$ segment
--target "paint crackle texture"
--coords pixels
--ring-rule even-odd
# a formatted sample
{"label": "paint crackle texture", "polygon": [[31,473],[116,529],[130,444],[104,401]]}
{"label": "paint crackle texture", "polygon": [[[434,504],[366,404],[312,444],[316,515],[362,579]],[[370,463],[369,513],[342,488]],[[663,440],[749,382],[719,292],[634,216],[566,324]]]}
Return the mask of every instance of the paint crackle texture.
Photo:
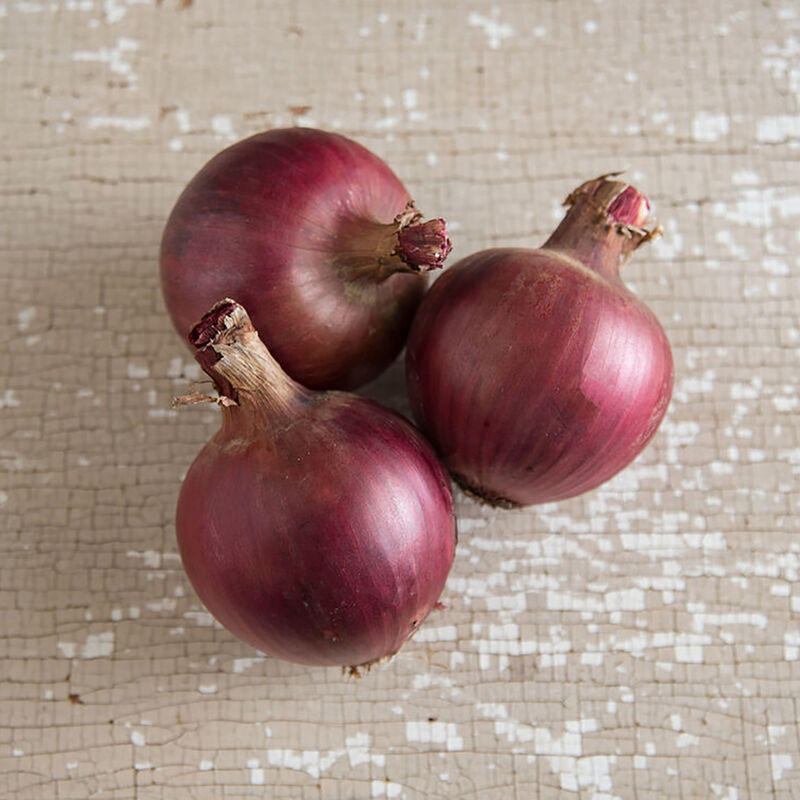
{"label": "paint crackle texture", "polygon": [[[788,798],[800,795],[800,393],[800,9],[793,1],[642,4],[591,2],[406,3],[221,0],[6,0],[0,4],[0,78],[4,103],[0,295],[4,327],[0,380],[0,799],[354,798]],[[561,213],[558,203],[580,180],[621,169],[652,198],[666,235],[628,263],[625,278],[660,317],[675,349],[676,389],[664,426],[636,463],[601,489],[571,501],[514,512],[490,512],[459,493],[460,546],[443,602],[398,656],[360,680],[262,657],[216,625],[198,602],[180,567],[172,517],[181,477],[220,419],[215,407],[170,410],[170,400],[201,375],[167,321],[157,280],[158,244],[164,221],[183,184],[215,151],[248,133],[292,124],[319,126],[348,134],[387,159],[426,212],[449,219],[457,258],[487,246],[541,244]],[[367,392],[405,411],[401,367],[397,364]]]}

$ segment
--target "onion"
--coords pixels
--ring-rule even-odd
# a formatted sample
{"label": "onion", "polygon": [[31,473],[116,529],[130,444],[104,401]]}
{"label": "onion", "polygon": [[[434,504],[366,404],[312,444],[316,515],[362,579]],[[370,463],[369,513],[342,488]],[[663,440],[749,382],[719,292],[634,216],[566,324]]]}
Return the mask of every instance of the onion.
{"label": "onion", "polygon": [[160,265],[164,300],[177,331],[185,338],[194,323],[221,297],[234,296],[250,313],[256,329],[274,357],[293,378],[310,388],[353,388],[373,379],[392,362],[404,345],[410,323],[426,287],[420,274],[442,265],[451,247],[443,219],[422,222],[405,188],[384,162],[360,145],[340,135],[312,129],[294,128],[266,131],[234,144],[212,158],[188,184],[172,211],[162,237]]}
{"label": "onion", "polygon": [[[183,566],[200,599],[221,624],[253,647],[283,659],[315,665],[366,665],[396,652],[437,603],[454,557],[456,533],[453,503],[447,475],[429,444],[403,418],[371,401],[348,393],[308,391],[286,375],[263,345],[241,305],[225,299],[208,312],[189,335],[199,363],[217,385],[223,417],[222,428],[200,452],[184,479],[177,506],[176,529]],[[178,404],[206,399],[196,394],[176,400]]]}
{"label": "onion", "polygon": [[646,197],[623,182],[605,176],[585,183],[567,198],[568,213],[541,249],[491,249],[469,256],[447,270],[426,295],[412,327],[407,348],[407,381],[413,412],[456,479],[464,488],[493,505],[521,506],[573,497],[601,485],[630,463],[650,441],[666,411],[672,391],[673,363],[668,341],[654,314],[622,282],[618,269],[631,252],[660,231],[643,228],[650,208]]}

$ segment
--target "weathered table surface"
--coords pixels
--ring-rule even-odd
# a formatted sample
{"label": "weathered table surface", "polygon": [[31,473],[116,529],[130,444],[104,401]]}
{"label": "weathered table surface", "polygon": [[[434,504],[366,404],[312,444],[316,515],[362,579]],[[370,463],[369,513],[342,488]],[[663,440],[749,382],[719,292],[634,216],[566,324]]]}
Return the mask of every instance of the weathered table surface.
{"label": "weathered table surface", "polygon": [[[371,2],[172,0],[8,0],[0,5],[3,126],[0,302],[6,332],[0,362],[0,545],[0,797],[5,798],[482,798],[752,798],[800,796],[800,537],[800,395],[800,8],[793,0],[692,2]],[[378,152],[403,178],[424,211],[450,219],[458,257],[491,244],[540,244],[560,215],[559,202],[581,180],[621,168],[653,199],[666,235],[629,262],[625,277],[661,318],[675,349],[676,389],[666,422],[639,461],[605,487],[572,501],[514,512],[490,511],[459,494],[460,546],[444,602],[396,658],[360,679],[262,657],[213,623],[191,590],[177,556],[172,515],[181,477],[220,419],[216,408],[169,409],[198,372],[165,316],[157,279],[157,248],[164,220],[183,183],[219,148],[256,130],[293,123],[339,130]],[[368,392],[400,410],[406,406],[399,363]]]}

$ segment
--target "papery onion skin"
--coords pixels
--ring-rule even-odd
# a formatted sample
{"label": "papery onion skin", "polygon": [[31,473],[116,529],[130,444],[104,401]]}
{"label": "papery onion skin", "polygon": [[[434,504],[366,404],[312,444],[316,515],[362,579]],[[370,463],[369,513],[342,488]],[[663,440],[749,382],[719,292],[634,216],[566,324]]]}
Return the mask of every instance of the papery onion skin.
{"label": "papery onion skin", "polygon": [[557,230],[540,250],[501,248],[478,252],[450,267],[430,289],[415,319],[407,345],[406,372],[412,409],[420,427],[434,443],[453,476],[467,490],[492,505],[515,507],[566,499],[598,487],[628,465],[652,439],[668,407],[673,383],[673,361],[667,337],[652,311],[622,284],[619,266],[635,248],[655,235],[641,227],[649,209],[648,199],[623,182],[603,177],[580,186],[567,200],[570,210]]}
{"label": "papery onion skin", "polygon": [[384,162],[361,145],[343,136],[310,128],[273,129],[235,143],[212,158],[189,183],[175,204],[163,233],[160,259],[162,288],[166,307],[180,336],[185,337],[193,325],[220,297],[233,296],[246,307],[258,332],[285,371],[309,388],[354,388],[374,378],[389,365],[403,347],[412,318],[425,290],[425,276],[419,274],[442,265],[451,248],[443,219],[422,223],[404,186]]}
{"label": "papery onion skin", "polygon": [[193,334],[201,366],[212,376],[226,399],[222,428],[202,450],[186,475],[179,497],[176,518],[177,537],[184,568],[203,604],[228,630],[257,649],[283,659],[311,665],[365,666],[395,653],[437,604],[452,563],[457,536],[449,480],[428,442],[403,418],[371,401],[341,392],[309,392],[283,374],[250,328],[242,307],[228,300],[211,311]]}

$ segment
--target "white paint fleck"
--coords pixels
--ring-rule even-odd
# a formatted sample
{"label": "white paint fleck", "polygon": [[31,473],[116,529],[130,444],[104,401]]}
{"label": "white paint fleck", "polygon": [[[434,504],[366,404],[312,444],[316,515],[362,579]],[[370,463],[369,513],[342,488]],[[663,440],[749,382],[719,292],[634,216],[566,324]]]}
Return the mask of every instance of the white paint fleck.
{"label": "white paint fleck", "polygon": [[108,656],[113,653],[114,647],[115,636],[113,631],[107,631],[96,634],[89,634],[81,650],[81,657],[84,659],[91,659]]}
{"label": "white paint fleck", "polygon": [[644,610],[645,606],[644,592],[639,587],[606,593],[602,598],[589,595],[560,591],[548,591],[546,597],[546,605],[549,610],[566,611],[583,611],[596,613]]}
{"label": "white paint fleck", "polygon": [[767,272],[774,275],[785,276],[790,274],[790,266],[785,260],[772,256],[767,256],[762,259],[762,268]]}
{"label": "white paint fleck", "polygon": [[666,134],[671,135],[675,133],[675,126],[668,111],[664,110],[655,110],[651,115],[651,119],[654,125],[661,127]]}
{"label": "white paint fleck", "polygon": [[267,759],[270,766],[279,767],[307,773],[314,778],[319,778],[322,773],[328,769],[340,758],[345,754],[343,750],[330,751],[323,753],[317,750],[303,750],[299,751],[279,748],[272,748],[267,750]]}
{"label": "white paint fleck", "polygon": [[458,634],[456,626],[451,625],[437,627],[429,626],[423,626],[414,636],[414,640],[418,642],[431,642],[454,641],[458,641]]}
{"label": "white paint fleck", "polygon": [[683,748],[692,746],[696,746],[700,744],[700,739],[698,736],[685,732],[681,732],[676,740],[676,746],[679,748]]}
{"label": "white paint fleck", "polygon": [[189,619],[193,620],[198,627],[216,627],[220,625],[209,612],[204,610],[202,611],[188,611],[183,614],[183,617]]}
{"label": "white paint fleck", "polygon": [[767,729],[767,737],[770,744],[776,744],[779,739],[786,735],[787,729],[787,725],[770,725]]}
{"label": "white paint fleck", "polygon": [[778,413],[787,413],[796,410],[800,403],[800,399],[796,396],[776,396],[771,399],[772,403]]}
{"label": "white paint fleck", "polygon": [[380,118],[374,122],[374,127],[378,130],[386,130],[396,126],[400,122],[401,118],[396,115],[387,115],[387,116]]}
{"label": "white paint fleck", "polygon": [[569,720],[565,721],[565,729],[570,732],[583,734],[596,732],[600,729],[596,719],[592,718],[583,718],[578,720]]}
{"label": "white paint fleck", "polygon": [[103,6],[105,19],[108,24],[114,24],[122,20],[127,13],[127,9],[124,3],[120,2],[120,0],[103,0]]}
{"label": "white paint fleck", "polygon": [[132,132],[140,131],[150,127],[151,123],[150,119],[145,116],[134,117],[110,116],[96,116],[89,119],[88,125],[90,129],[107,128],[112,128]]}
{"label": "white paint fleck", "polygon": [[189,133],[192,129],[189,112],[182,108],[178,108],[175,112],[175,120],[180,133]]}
{"label": "white paint fleck", "polygon": [[143,733],[137,731],[133,731],[130,736],[130,740],[133,745],[138,747],[146,745],[146,739]]}
{"label": "white paint fleck", "polygon": [[437,721],[416,721],[408,720],[406,724],[406,739],[411,742],[445,745],[446,750],[451,752],[463,750],[464,746],[463,739],[458,733],[456,724]]}
{"label": "white paint fleck", "polygon": [[719,230],[715,236],[715,240],[727,248],[731,256],[739,260],[747,260],[748,256],[748,252],[744,247],[736,244],[730,231],[726,230]]}
{"label": "white paint fleck", "polygon": [[731,625],[742,626],[740,625],[750,626],[765,630],[768,624],[768,619],[766,615],[758,613],[737,612],[725,613],[706,613],[703,611],[699,611],[693,614],[693,627],[695,631],[702,633],[706,625],[719,627]]}
{"label": "white paint fleck", "polygon": [[172,357],[166,371],[166,376],[172,378],[178,378],[182,376],[183,372],[183,360],[179,357]]}
{"label": "white paint fleck", "polygon": [[730,121],[728,115],[723,113],[714,113],[703,110],[696,113],[692,123],[692,138],[698,142],[713,142],[717,141],[722,137],[728,135],[730,128]]}
{"label": "white paint fleck", "polygon": [[652,242],[653,251],[657,258],[664,260],[673,260],[683,252],[683,235],[678,231],[677,222],[674,218],[663,220],[663,235]]}
{"label": "white paint fleck", "polygon": [[198,685],[197,689],[199,693],[204,694],[213,694],[217,692],[217,688],[216,684],[204,684]]}
{"label": "white paint fleck", "polygon": [[10,388],[5,390],[0,400],[0,408],[8,408],[19,407],[21,403],[16,391],[16,390]]}
{"label": "white paint fleck", "polygon": [[233,673],[238,674],[243,673],[251,668],[256,664],[264,661],[264,657],[246,657],[242,658],[233,659],[232,666]]}
{"label": "white paint fleck", "polygon": [[387,780],[372,780],[370,785],[371,787],[371,796],[374,798],[379,797],[396,798],[401,796],[403,789],[403,785]]}
{"label": "white paint fleck", "polygon": [[758,174],[751,170],[747,169],[742,169],[732,172],[731,179],[732,183],[737,186],[751,186],[758,185],[760,181]]}
{"label": "white paint fleck", "polygon": [[583,26],[584,33],[591,35],[597,32],[599,27],[597,21],[589,19],[585,22]]}
{"label": "white paint fleck", "polygon": [[777,144],[800,138],[800,115],[775,115],[761,118],[758,122],[756,136],[758,142],[766,144]]}
{"label": "white paint fleck", "polygon": [[199,762],[198,767],[199,771],[209,771],[213,769],[214,765],[212,761],[205,759]]}
{"label": "white paint fleck", "polygon": [[263,768],[253,767],[250,771],[250,781],[251,785],[265,785],[265,771]]}
{"label": "white paint fleck", "polygon": [[127,364],[127,374],[129,378],[136,379],[143,379],[149,377],[150,372],[148,365],[138,365],[132,362]]}
{"label": "white paint fleck", "polygon": [[72,61],[103,63],[107,64],[111,72],[125,77],[131,85],[135,85],[137,78],[129,59],[129,55],[136,52],[140,49],[140,42],[129,38],[119,37],[113,47],[105,47],[95,51],[84,50],[72,52]]}
{"label": "white paint fleck", "polygon": [[162,559],[162,554],[155,550],[137,551],[128,550],[125,555],[130,558],[140,558],[143,562],[144,567],[156,569],[160,568]]}
{"label": "white paint fleck", "polygon": [[169,149],[173,152],[179,152],[183,150],[184,146],[183,140],[177,137],[169,139],[168,145]]}
{"label": "white paint fleck", "polygon": [[674,648],[676,662],[681,663],[704,663],[703,649],[702,645],[695,643],[686,643],[684,644],[676,644]]}
{"label": "white paint fleck", "polygon": [[411,110],[417,107],[418,103],[418,91],[415,89],[404,89],[401,94],[402,103],[404,108],[407,110]]}
{"label": "white paint fleck", "polygon": [[793,768],[793,758],[790,753],[774,754],[770,754],[770,760],[773,779],[776,781],[783,780],[783,772]]}
{"label": "white paint fleck", "polygon": [[155,612],[166,611],[174,611],[177,605],[177,599],[169,597],[164,597],[159,600],[148,602],[147,605],[147,609]]}
{"label": "white paint fleck", "polygon": [[784,633],[784,660],[789,661],[795,661],[800,660],[800,630],[794,630]]}
{"label": "white paint fleck", "polygon": [[495,18],[485,16],[476,12],[470,12],[468,19],[468,24],[472,27],[482,28],[487,37],[488,44],[491,49],[498,49],[504,39],[509,38],[514,35],[514,28],[509,24],[500,22]]}
{"label": "white paint fleck", "polygon": [[547,758],[550,767],[559,777],[560,787],[566,791],[582,793],[583,790],[588,790],[592,793],[585,795],[596,800],[613,800],[614,796],[610,794],[613,788],[611,777],[611,769],[617,760],[616,756],[595,755],[579,758],[559,756]]}
{"label": "white paint fleck", "polygon": [[[790,36],[783,45],[772,42],[767,43],[763,50],[765,56],[762,62],[764,69],[769,72],[774,81],[784,83],[790,92],[795,95],[796,100],[800,100],[800,62],[798,58],[800,54],[800,40],[794,36]],[[786,13],[790,9],[786,7],[778,11]],[[790,10],[795,14],[795,9]]]}
{"label": "white paint fleck", "polygon": [[800,194],[791,194],[785,188],[772,188],[760,189],[743,189],[738,199],[732,203],[717,202],[712,205],[711,209],[713,214],[741,225],[762,228],[769,228],[773,226],[776,214],[782,219],[800,216]]}
{"label": "white paint fleck", "polygon": [[36,308],[32,306],[22,308],[17,314],[17,327],[20,332],[24,332],[28,330],[31,324],[35,318],[37,313]]}
{"label": "white paint fleck", "polygon": [[237,134],[235,133],[231,116],[224,114],[215,114],[211,120],[211,128],[216,137],[222,139],[229,141],[233,141],[237,138]]}
{"label": "white paint fleck", "polygon": [[356,732],[354,735],[345,739],[345,745],[348,758],[351,767],[354,768],[362,764],[370,764],[381,767],[386,765],[386,757],[382,754],[374,754],[370,752],[371,740],[371,736],[365,732]]}
{"label": "white paint fleck", "polygon": [[254,757],[246,761],[246,765],[250,772],[250,781],[251,785],[264,785],[265,781],[265,770],[260,767],[260,761]]}
{"label": "white paint fleck", "polygon": [[69,659],[74,658],[76,652],[77,646],[74,642],[58,642],[57,645],[58,648],[61,652],[64,657]]}
{"label": "white paint fleck", "polygon": [[458,529],[460,534],[469,533],[474,530],[484,528],[488,526],[488,520],[485,518],[465,518],[458,520]]}

